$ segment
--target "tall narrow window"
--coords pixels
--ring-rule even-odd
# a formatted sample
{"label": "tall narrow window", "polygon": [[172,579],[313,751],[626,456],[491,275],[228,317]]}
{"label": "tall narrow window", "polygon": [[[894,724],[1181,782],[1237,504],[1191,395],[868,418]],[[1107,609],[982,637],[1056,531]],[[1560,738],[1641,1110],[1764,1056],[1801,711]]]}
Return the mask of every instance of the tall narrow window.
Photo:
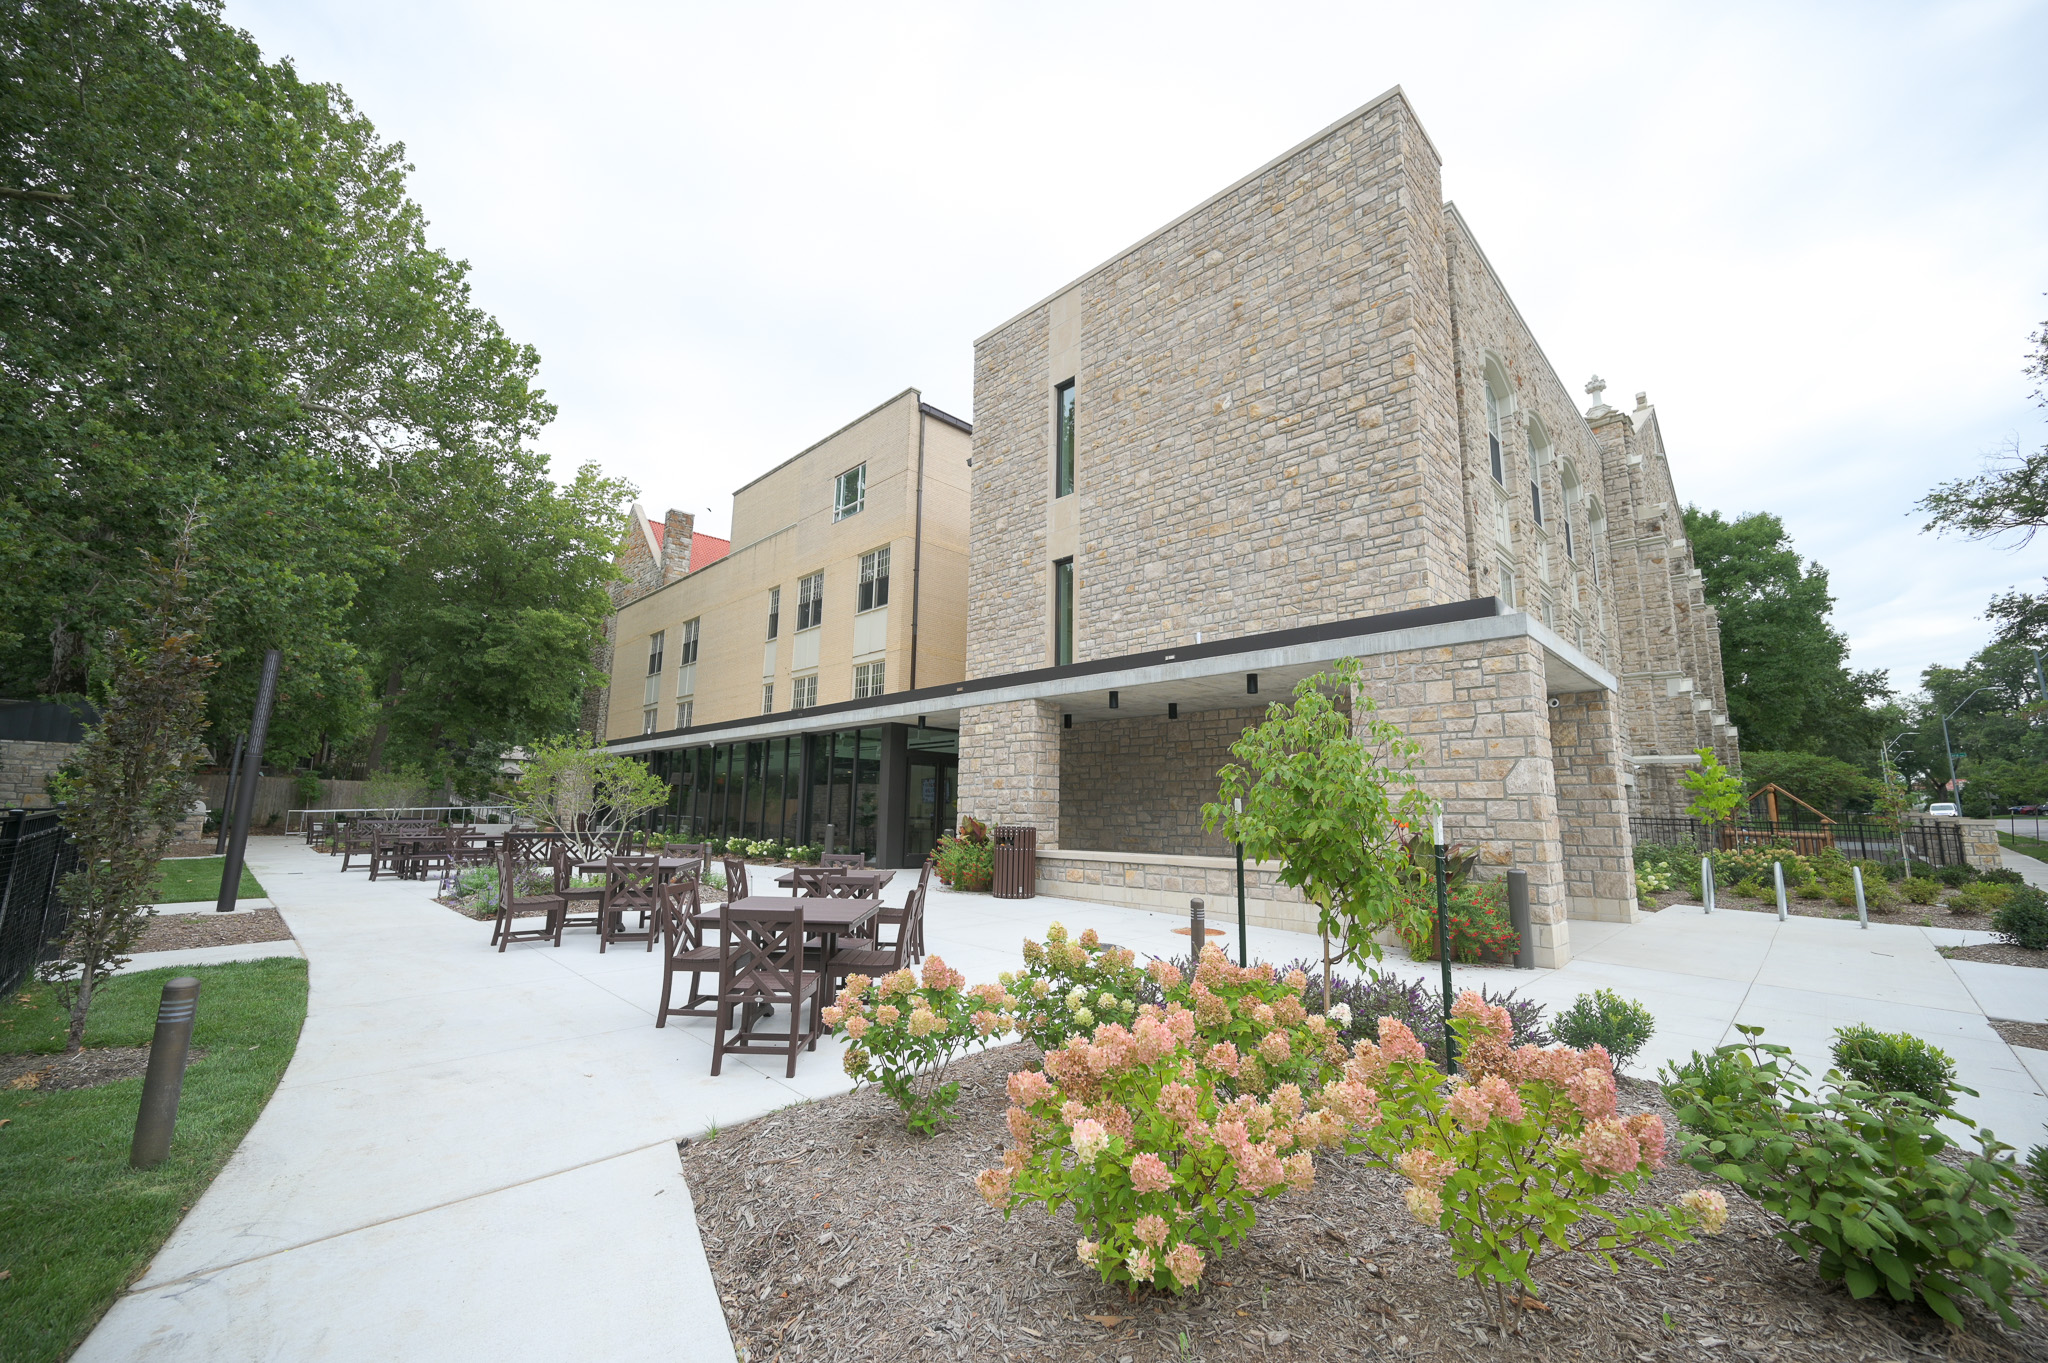
{"label": "tall narrow window", "polygon": [[885,662],[855,664],[854,671],[854,699],[872,698],[882,695],[885,689]]}
{"label": "tall narrow window", "polygon": [[643,735],[655,733],[657,728],[657,706],[647,706],[643,712]]}
{"label": "tall narrow window", "polygon": [[839,475],[836,483],[835,506],[835,521],[842,520],[863,510],[865,490],[865,465],[861,464]]}
{"label": "tall narrow window", "polygon": [[649,638],[649,654],[647,671],[650,676],[662,673],[665,643],[665,631],[656,631]]}
{"label": "tall narrow window", "polygon": [[794,678],[792,685],[792,694],[791,709],[798,710],[813,708],[816,704],[817,686],[817,675]]}
{"label": "tall narrow window", "polygon": [[685,729],[691,726],[693,719],[693,701],[685,701],[678,704],[677,708],[676,725],[677,729]]}
{"label": "tall narrow window", "polygon": [[1075,386],[1073,380],[1068,380],[1055,388],[1056,486],[1056,497],[1070,495],[1075,489]]}
{"label": "tall narrow window", "polygon": [[773,706],[774,688],[772,682],[764,682],[762,687],[761,704],[761,714],[767,714],[773,713]]}
{"label": "tall narrow window", "polygon": [[1071,557],[1056,561],[1054,568],[1054,665],[1059,666],[1068,665],[1074,662],[1074,566]]}
{"label": "tall narrow window", "polygon": [[888,605],[890,565],[890,549],[884,547],[860,556],[857,610],[862,612]]}
{"label": "tall narrow window", "polygon": [[1496,484],[1505,485],[1505,474],[1501,435],[1501,404],[1490,378],[1484,385],[1487,435],[1491,474]]}
{"label": "tall narrow window", "polygon": [[680,666],[693,666],[697,660],[699,643],[700,619],[692,619],[683,625],[683,640]]}
{"label": "tall narrow window", "polygon": [[1510,611],[1516,609],[1516,576],[1513,568],[1504,561],[1499,564],[1499,573],[1500,581],[1499,596],[1502,606]]}
{"label": "tall narrow window", "polygon": [[1530,490],[1533,518],[1536,525],[1541,526],[1545,524],[1543,492],[1539,477],[1532,476],[1530,483]]}
{"label": "tall narrow window", "polygon": [[779,629],[780,599],[780,586],[770,588],[766,638],[771,641],[777,638]]}
{"label": "tall narrow window", "polygon": [[823,586],[824,575],[822,571],[800,580],[797,622],[797,629],[801,631],[817,626],[822,620]]}

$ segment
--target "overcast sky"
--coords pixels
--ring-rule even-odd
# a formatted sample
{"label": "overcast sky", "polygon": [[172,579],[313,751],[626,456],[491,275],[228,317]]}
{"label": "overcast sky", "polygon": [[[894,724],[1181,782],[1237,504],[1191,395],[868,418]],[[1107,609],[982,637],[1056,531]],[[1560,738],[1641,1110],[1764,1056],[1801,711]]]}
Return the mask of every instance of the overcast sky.
{"label": "overcast sky", "polygon": [[1910,685],[1929,662],[1958,663],[1984,641],[1987,598],[2048,573],[2048,541],[2020,551],[1924,536],[1909,508],[1935,481],[1972,472],[2011,439],[2038,448],[2048,431],[2021,372],[2029,335],[2048,315],[2048,123],[2040,98],[2048,3],[1620,6],[1086,4],[790,6],[403,0],[228,0],[227,16],[310,79],[336,81],[410,157],[435,244],[472,264],[477,300],[543,356],[542,378],[561,415],[545,439],[560,472],[588,459],[635,481],[653,515],[673,504],[723,534],[734,488],[904,388],[968,417],[973,338],[1392,85],[1403,85],[1445,160],[1445,183],[1563,378],[1575,389],[1597,370],[1620,407],[1644,389],[1659,409],[1681,497],[1730,514],[1770,509],[1830,574],[1855,661]]}

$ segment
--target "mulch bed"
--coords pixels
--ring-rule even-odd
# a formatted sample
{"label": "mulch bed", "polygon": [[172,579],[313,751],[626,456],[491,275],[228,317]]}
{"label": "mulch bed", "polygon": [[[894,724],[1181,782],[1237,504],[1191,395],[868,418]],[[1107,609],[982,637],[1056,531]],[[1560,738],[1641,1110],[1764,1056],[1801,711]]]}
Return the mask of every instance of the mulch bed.
{"label": "mulch bed", "polygon": [[1990,1024],[1996,1033],[2011,1046],[2048,1051],[2048,1023],[1999,1019],[1991,1019]]}
{"label": "mulch bed", "polygon": [[[1204,1289],[1183,1299],[1149,1293],[1134,1300],[1104,1286],[1075,1259],[1073,1221],[1026,1208],[1007,1223],[980,1200],[971,1180],[1006,1147],[1004,1078],[1036,1054],[1020,1045],[962,1061],[961,1121],[931,1140],[909,1136],[893,1103],[873,1090],[789,1108],[681,1148],[699,1226],[740,1357],[747,1360],[1027,1360],[1145,1363],[1155,1359],[1280,1360],[1435,1357],[1565,1360],[2016,1360],[2042,1357],[2043,1313],[2028,1310],[2032,1333],[2021,1339],[1984,1317],[1958,1335],[1930,1314],[1880,1301],[1855,1302],[1776,1241],[1768,1216],[1733,1195],[1728,1232],[1681,1250],[1668,1270],[1630,1261],[1615,1275],[1596,1263],[1544,1266],[1546,1312],[1525,1312],[1520,1337],[1503,1340],[1470,1285],[1454,1275],[1442,1235],[1407,1216],[1397,1179],[1346,1157],[1320,1157],[1315,1187],[1260,1203],[1259,1223],[1242,1247],[1213,1261]],[[2032,1203],[2021,1212],[2020,1243],[2038,1261],[2048,1257],[2048,1214]],[[1662,1202],[1704,1181],[1688,1168],[1667,1168],[1646,1189]],[[1656,1084],[1624,1080],[1623,1109],[1669,1111]]]}
{"label": "mulch bed", "polygon": [[1968,960],[2039,968],[2048,967],[2048,951],[2031,950],[2006,943],[1988,943],[1976,945],[1939,948],[1941,954],[1950,959]]}
{"label": "mulch bed", "polygon": [[258,909],[230,914],[218,914],[208,909],[192,913],[159,914],[150,919],[133,951],[139,953],[264,942],[290,939],[293,935],[275,909]]}
{"label": "mulch bed", "polygon": [[[48,1091],[85,1089],[145,1074],[150,1047],[87,1048],[70,1057],[41,1054],[0,1055],[0,1088]],[[191,1048],[187,1065],[204,1057],[205,1048]]]}
{"label": "mulch bed", "polygon": [[[1985,914],[1952,912],[1940,905],[1924,906],[1901,904],[1888,908],[1868,910],[1870,922],[1894,925],[1943,927],[1979,931],[1991,931],[1990,915]],[[1788,893],[1787,910],[1790,915],[1856,921],[1855,907],[1842,908],[1831,900],[1806,900]],[[1736,896],[1724,888],[1717,889],[1716,910],[1770,913],[1777,913],[1775,898],[1757,900]],[[1654,910],[1677,904],[1697,905],[1700,897],[1685,891],[1668,891],[1654,895]],[[1642,908],[1653,909],[1653,904],[1643,903]]]}

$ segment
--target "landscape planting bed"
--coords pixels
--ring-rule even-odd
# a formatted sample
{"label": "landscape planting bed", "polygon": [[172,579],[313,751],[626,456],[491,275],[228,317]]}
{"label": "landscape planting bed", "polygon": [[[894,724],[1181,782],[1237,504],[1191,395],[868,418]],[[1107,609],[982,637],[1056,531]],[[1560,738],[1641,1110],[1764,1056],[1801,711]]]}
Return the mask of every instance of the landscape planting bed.
{"label": "landscape planting bed", "polygon": [[[1402,1181],[1343,1155],[1319,1156],[1314,1188],[1261,1202],[1259,1223],[1242,1249],[1217,1257],[1200,1293],[1127,1299],[1077,1262],[1072,1219],[1027,1209],[1007,1222],[976,1194],[974,1174],[999,1162],[1006,1144],[1004,1078],[1038,1054],[1020,1044],[961,1061],[961,1121],[931,1140],[908,1135],[893,1102],[871,1090],[793,1107],[690,1143],[681,1152],[702,1235],[740,1357],[750,1360],[1106,1360],[1117,1363],[1172,1359],[1529,1358],[1543,1360],[1718,1360],[2039,1359],[2048,1318],[2029,1308],[2024,1338],[1980,1313],[1960,1336],[1927,1312],[1878,1301],[1855,1302],[1774,1239],[1769,1217],[1731,1192],[1727,1232],[1679,1250],[1668,1269],[1630,1260],[1617,1275],[1595,1261],[1544,1266],[1544,1310],[1521,1311],[1521,1335],[1503,1340],[1470,1284],[1454,1275],[1443,1235],[1410,1219],[1400,1196]],[[1666,1202],[1705,1181],[1687,1167],[1671,1167],[1647,1185],[1647,1196]],[[2022,1212],[2021,1247],[2039,1261],[2048,1250],[2048,1216],[2031,1203]],[[1670,1113],[1654,1083],[1622,1081],[1622,1109]]]}

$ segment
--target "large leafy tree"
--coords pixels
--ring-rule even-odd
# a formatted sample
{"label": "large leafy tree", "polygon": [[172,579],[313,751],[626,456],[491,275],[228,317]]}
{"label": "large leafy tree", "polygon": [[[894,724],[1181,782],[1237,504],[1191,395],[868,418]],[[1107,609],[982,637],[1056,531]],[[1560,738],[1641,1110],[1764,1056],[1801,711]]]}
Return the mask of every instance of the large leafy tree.
{"label": "large leafy tree", "polygon": [[1731,721],[1737,725],[1745,748],[1823,753],[1852,761],[1868,761],[1874,753],[1880,721],[1875,706],[1891,693],[1882,671],[1853,672],[1847,667],[1848,641],[1828,620],[1834,603],[1825,568],[1800,558],[1777,515],[1755,513],[1728,520],[1716,512],[1687,507],[1684,520],[1695,563],[1704,575],[1706,600],[1719,612],[1723,668]]}
{"label": "large leafy tree", "polygon": [[[1939,484],[1918,505],[1930,515],[1925,530],[1958,533],[1972,539],[1989,539],[2012,533],[2023,546],[2048,522],[2048,445],[2028,454],[2016,438],[2007,454],[1980,475]],[[2034,347],[2022,372],[2037,381],[2031,395],[2040,406],[2048,407],[2048,322],[2029,338]]]}
{"label": "large leafy tree", "polygon": [[[406,197],[404,147],[385,141],[337,88],[301,80],[289,62],[265,63],[253,41],[221,20],[217,0],[23,0],[0,13],[0,590],[0,692],[81,694],[99,641],[126,618],[143,554],[164,555],[185,506],[201,508],[194,590],[213,602],[217,675],[208,701],[218,737],[245,723],[263,649],[281,647],[287,662],[270,752],[288,758],[363,732],[381,717],[397,733],[413,708],[444,704],[441,692],[403,684],[387,710],[375,699],[392,670],[386,616],[519,619],[520,647],[487,641],[499,687],[527,695],[510,729],[421,718],[415,759],[564,727],[575,709],[529,703],[582,679],[561,680],[562,633],[593,635],[603,616],[595,588],[609,571],[580,546],[616,529],[606,484],[591,471],[566,495],[551,485],[533,441],[553,411],[534,382],[539,359],[471,303],[464,265],[427,246],[422,211]],[[478,657],[476,630],[440,629],[413,654],[448,646]],[[502,569],[511,545],[552,555],[522,575]]]}

